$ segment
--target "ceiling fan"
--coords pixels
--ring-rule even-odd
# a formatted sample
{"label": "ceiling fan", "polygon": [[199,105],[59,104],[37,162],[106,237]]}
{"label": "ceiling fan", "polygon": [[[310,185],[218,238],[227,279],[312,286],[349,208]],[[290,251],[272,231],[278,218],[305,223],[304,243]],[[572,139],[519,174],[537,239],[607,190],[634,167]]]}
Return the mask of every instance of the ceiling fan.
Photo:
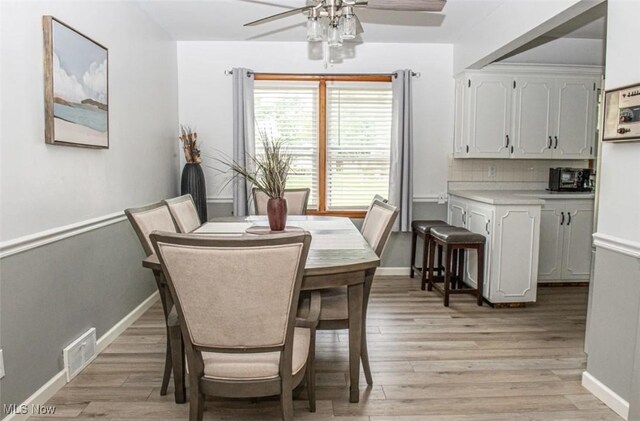
{"label": "ceiling fan", "polygon": [[243,26],[253,26],[258,25],[301,13],[307,15],[307,41],[323,41],[325,32],[328,46],[340,46],[343,40],[352,39],[364,31],[360,21],[355,13],[355,9],[362,8],[397,11],[420,12],[440,12],[444,7],[447,0],[309,0],[309,4],[304,7],[294,9],[247,23]]}

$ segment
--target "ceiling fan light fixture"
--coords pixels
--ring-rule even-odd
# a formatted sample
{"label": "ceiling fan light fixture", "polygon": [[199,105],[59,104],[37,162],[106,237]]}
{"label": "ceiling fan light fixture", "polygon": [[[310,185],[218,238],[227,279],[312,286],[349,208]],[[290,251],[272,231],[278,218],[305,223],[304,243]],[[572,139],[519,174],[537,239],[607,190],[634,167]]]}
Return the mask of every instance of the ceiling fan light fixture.
{"label": "ceiling fan light fixture", "polygon": [[317,42],[323,40],[323,27],[322,23],[318,17],[310,16],[307,21],[307,40],[310,42]]}
{"label": "ceiling fan light fixture", "polygon": [[340,20],[340,24],[341,38],[344,40],[350,40],[355,38],[357,33],[357,20],[354,14],[350,13],[346,13],[341,16]]}
{"label": "ceiling fan light fixture", "polygon": [[327,42],[330,47],[338,47],[342,46],[341,30],[337,22],[332,22],[329,24],[328,31]]}

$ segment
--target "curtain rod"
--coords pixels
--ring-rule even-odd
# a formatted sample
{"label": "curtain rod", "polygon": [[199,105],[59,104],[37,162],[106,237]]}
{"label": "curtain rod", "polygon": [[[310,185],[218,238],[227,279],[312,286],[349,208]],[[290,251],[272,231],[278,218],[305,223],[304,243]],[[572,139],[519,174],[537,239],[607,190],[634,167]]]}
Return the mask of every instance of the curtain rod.
{"label": "curtain rod", "polygon": [[[268,73],[271,74],[279,75],[298,76],[319,76],[317,75],[326,76],[390,76],[397,77],[397,72],[387,74],[385,73],[367,73],[363,74],[357,73],[338,73],[320,74],[298,73]],[[421,73],[419,72],[411,72],[412,77],[421,78]],[[233,74],[233,70],[225,70],[224,73],[227,77],[228,76]],[[258,74],[260,73],[254,72],[248,72],[248,75]]]}

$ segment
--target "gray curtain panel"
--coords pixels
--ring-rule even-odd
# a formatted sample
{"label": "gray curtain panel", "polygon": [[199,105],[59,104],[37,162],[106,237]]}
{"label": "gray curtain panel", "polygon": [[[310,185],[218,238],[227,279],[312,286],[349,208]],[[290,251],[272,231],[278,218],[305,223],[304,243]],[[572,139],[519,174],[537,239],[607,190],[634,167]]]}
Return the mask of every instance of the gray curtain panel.
{"label": "gray curtain panel", "polygon": [[[252,71],[244,68],[233,68],[233,160],[238,163],[245,166],[251,165],[249,154],[253,155],[255,150],[255,130],[254,126],[255,122],[254,109],[254,79]],[[242,177],[235,177],[232,183],[233,195],[233,211],[235,216],[244,216],[249,215],[250,191],[251,187]]]}
{"label": "gray curtain panel", "polygon": [[389,202],[395,206],[399,207],[399,214],[394,227],[394,231],[411,231],[413,196],[412,165],[413,145],[412,91],[412,70],[396,70],[392,79],[393,106],[392,104],[392,129],[390,159]]}

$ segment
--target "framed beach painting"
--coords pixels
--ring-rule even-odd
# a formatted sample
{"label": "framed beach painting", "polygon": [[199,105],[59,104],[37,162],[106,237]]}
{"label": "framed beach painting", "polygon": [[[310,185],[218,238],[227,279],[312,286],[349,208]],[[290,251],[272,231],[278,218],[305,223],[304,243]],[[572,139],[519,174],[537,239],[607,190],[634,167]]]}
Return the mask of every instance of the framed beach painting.
{"label": "framed beach painting", "polygon": [[50,144],[97,148],[109,148],[108,60],[108,49],[91,39],[51,16],[43,16],[44,40],[45,92],[45,142]]}

